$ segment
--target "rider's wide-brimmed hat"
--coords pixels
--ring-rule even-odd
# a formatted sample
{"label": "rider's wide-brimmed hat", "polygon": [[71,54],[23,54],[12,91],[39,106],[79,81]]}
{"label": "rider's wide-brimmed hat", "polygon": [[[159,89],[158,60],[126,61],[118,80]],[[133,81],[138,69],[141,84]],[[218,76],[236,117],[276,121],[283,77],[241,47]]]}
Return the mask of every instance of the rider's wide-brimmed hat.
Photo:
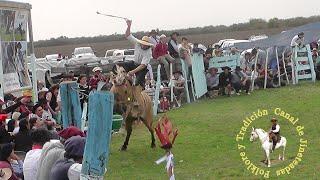
{"label": "rider's wide-brimmed hat", "polygon": [[277,122],[277,119],[276,118],[272,118],[271,121],[272,122]]}
{"label": "rider's wide-brimmed hat", "polygon": [[138,39],[138,42],[143,45],[149,46],[153,46],[152,42],[151,44],[150,42],[150,38],[147,36],[143,36],[141,40]]}

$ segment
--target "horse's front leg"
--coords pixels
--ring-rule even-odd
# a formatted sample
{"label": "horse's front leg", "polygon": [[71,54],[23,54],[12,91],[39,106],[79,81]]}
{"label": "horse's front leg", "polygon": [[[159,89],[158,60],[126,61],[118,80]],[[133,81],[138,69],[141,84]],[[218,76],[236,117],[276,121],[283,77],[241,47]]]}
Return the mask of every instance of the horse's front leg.
{"label": "horse's front leg", "polygon": [[281,159],[283,162],[285,159],[285,155],[284,157],[285,151],[285,146],[283,146],[282,158]]}
{"label": "horse's front leg", "polygon": [[270,167],[271,167],[270,156],[270,150],[265,150],[267,158],[267,166]]}
{"label": "horse's front leg", "polygon": [[122,146],[120,150],[123,151],[127,150],[127,148],[129,141],[132,131],[132,126],[133,120],[131,118],[127,118],[126,121],[125,125],[127,133],[126,136],[126,138],[123,145]]}

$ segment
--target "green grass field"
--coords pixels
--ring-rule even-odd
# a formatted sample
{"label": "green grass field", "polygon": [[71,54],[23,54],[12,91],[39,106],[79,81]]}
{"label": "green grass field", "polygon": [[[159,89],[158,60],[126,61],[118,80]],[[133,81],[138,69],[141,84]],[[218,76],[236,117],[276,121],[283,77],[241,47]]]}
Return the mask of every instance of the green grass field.
{"label": "green grass field", "polygon": [[[287,138],[286,160],[282,162],[275,164],[270,168],[266,167],[260,162],[263,158],[262,150],[258,141],[253,143],[249,142],[249,136],[251,131],[251,127],[247,130],[244,141],[241,143],[246,146],[246,153],[252,163],[265,170],[270,170],[270,179],[320,179],[320,165],[319,161],[320,153],[319,139],[320,131],[319,115],[320,111],[320,82],[315,83],[308,83],[276,89],[259,90],[252,93],[250,96],[244,95],[237,97],[219,97],[218,99],[210,100],[205,99],[191,104],[186,105],[179,109],[170,111],[168,115],[179,130],[180,133],[177,138],[173,151],[175,158],[175,173],[176,179],[262,179],[262,176],[256,176],[247,170],[241,159],[235,138],[242,125],[242,120],[247,116],[259,109],[268,109],[271,115],[273,109],[279,107],[292,115],[299,118],[299,124],[304,126],[304,134],[303,138],[308,140],[308,146],[303,154],[302,161],[291,171],[290,175],[284,175],[277,177],[275,171],[289,165],[295,157],[299,148],[299,138],[294,126],[288,121],[283,118],[278,117],[281,128],[281,135]],[[157,165],[153,162],[163,156],[165,152],[158,147],[155,149],[150,149],[150,137],[146,128],[142,125],[135,125],[128,148],[127,152],[119,152],[118,149],[122,144],[124,139],[123,135],[114,135],[112,139],[110,159],[106,179],[167,179],[164,164]],[[270,115],[254,121],[251,125],[268,130],[270,126],[269,119],[274,116]],[[280,150],[276,150],[271,156],[272,159],[276,159]],[[156,145],[159,146],[158,140]]]}

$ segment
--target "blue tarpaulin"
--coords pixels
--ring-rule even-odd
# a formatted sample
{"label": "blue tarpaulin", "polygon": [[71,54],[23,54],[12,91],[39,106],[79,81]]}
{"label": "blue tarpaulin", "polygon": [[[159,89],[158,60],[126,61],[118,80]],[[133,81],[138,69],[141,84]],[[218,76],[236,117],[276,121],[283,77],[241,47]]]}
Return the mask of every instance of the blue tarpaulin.
{"label": "blue tarpaulin", "polygon": [[264,49],[275,46],[281,47],[282,46],[290,46],[290,45],[292,38],[300,32],[304,32],[305,36],[305,44],[317,41],[320,39],[320,22],[316,22],[318,23],[312,23],[294,28],[292,29],[273,36],[271,36],[268,38],[251,42],[236,43],[233,45],[239,49],[243,50],[255,47],[260,47],[258,48]]}

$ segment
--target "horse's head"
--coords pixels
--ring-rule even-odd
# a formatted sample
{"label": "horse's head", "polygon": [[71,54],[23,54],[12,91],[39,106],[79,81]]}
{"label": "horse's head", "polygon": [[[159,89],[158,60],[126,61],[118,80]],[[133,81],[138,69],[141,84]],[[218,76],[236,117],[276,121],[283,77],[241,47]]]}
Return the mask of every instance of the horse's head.
{"label": "horse's head", "polygon": [[125,84],[127,80],[127,74],[124,68],[120,66],[116,65],[116,75],[113,75],[112,78],[112,83],[116,86],[120,86]]}
{"label": "horse's head", "polygon": [[258,133],[257,133],[255,128],[253,127],[252,126],[252,131],[250,137],[250,142],[252,142],[256,140],[258,137],[259,139]]}

